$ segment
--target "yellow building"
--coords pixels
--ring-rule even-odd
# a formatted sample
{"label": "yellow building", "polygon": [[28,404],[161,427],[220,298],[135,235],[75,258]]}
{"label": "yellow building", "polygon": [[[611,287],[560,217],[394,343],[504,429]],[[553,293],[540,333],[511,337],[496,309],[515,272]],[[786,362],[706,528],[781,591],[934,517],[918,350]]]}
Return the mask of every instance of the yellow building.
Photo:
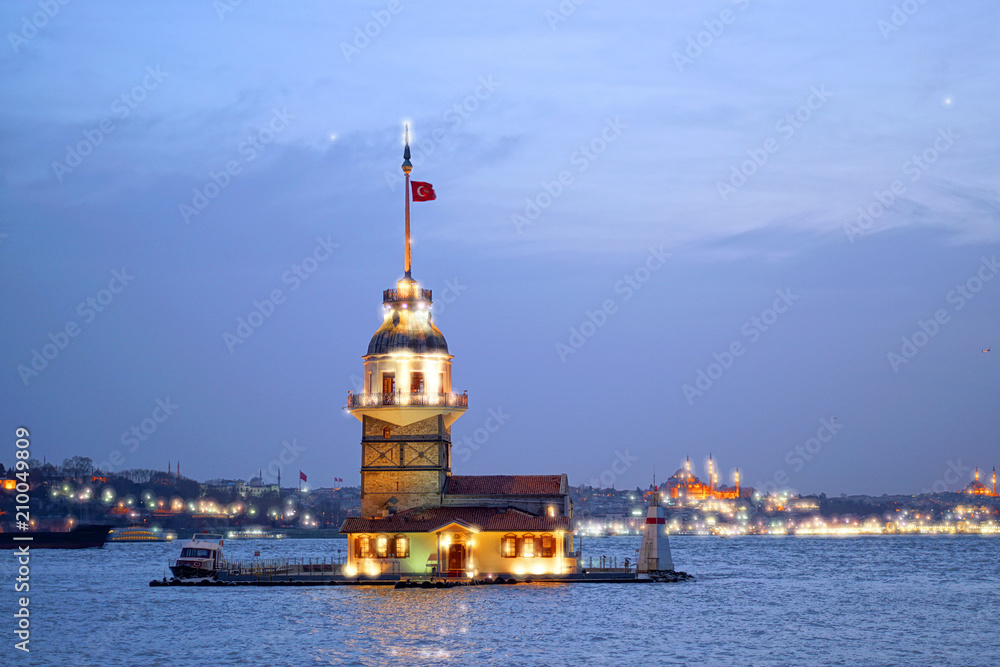
{"label": "yellow building", "polygon": [[364,360],[364,389],[348,393],[348,411],[362,423],[361,516],[346,519],[340,530],[349,540],[345,574],[457,577],[499,575],[524,577],[575,572],[571,503],[566,475],[507,475],[465,476],[451,475],[451,428],[468,407],[468,395],[452,390],[452,358],[443,335],[433,322],[431,290],[424,289],[411,277],[410,228],[410,155],[408,141],[404,150],[405,204],[404,275],[394,288],[383,291],[383,322],[371,339]]}

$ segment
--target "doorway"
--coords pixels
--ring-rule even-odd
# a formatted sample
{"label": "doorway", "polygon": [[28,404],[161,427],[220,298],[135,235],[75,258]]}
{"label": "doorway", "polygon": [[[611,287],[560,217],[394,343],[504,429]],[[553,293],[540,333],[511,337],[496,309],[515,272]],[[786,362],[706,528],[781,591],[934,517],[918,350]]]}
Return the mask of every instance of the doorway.
{"label": "doorway", "polygon": [[449,576],[464,575],[466,559],[466,545],[463,543],[453,543],[449,546],[447,560],[447,568]]}

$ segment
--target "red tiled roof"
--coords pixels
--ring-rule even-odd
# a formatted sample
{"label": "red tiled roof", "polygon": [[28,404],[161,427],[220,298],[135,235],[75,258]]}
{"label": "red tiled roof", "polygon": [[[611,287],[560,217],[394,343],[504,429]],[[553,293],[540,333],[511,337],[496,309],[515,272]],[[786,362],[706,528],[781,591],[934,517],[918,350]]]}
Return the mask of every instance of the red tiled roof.
{"label": "red tiled roof", "polygon": [[448,480],[444,493],[448,495],[556,495],[560,494],[562,475],[483,475],[479,476],[465,475],[452,475]]}
{"label": "red tiled roof", "polygon": [[460,522],[481,531],[549,531],[569,529],[569,517],[563,516],[551,517],[534,515],[515,508],[449,507],[448,508],[412,509],[384,518],[372,518],[348,517],[341,526],[340,533],[379,533],[430,532],[454,522]]}

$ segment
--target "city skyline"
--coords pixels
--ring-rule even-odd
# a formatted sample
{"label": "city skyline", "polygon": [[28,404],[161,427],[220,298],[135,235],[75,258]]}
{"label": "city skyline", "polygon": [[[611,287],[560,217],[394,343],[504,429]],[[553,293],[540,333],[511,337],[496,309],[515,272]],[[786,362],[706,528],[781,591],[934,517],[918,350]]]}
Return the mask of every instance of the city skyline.
{"label": "city skyline", "polygon": [[410,5],[264,7],[179,3],[177,9],[64,5],[32,34],[34,3],[11,3],[0,10],[9,45],[4,54],[0,242],[4,296],[2,400],[4,428],[30,427],[36,453],[58,461],[77,454],[124,468],[156,468],[179,459],[192,477],[249,476],[279,460],[289,480],[302,468],[321,486],[357,484],[357,427],[342,408],[360,384],[361,354],[379,323],[380,291],[403,275],[403,191],[398,168],[404,119],[411,122],[414,178],[434,184],[438,199],[413,206],[413,277],[434,293],[434,316],[454,355],[454,389],[469,391],[469,413],[455,425],[453,455],[464,474],[507,474],[530,468],[568,474],[572,486],[610,479],[617,488],[647,488],[654,468],[665,478],[690,455],[738,464],[747,487],[773,482],[808,493],[917,493],[943,482],[956,491],[995,460],[997,427],[997,257],[997,99],[989,93],[998,55],[987,34],[999,11],[987,2],[921,7],[900,19],[889,3],[787,9],[746,1],[679,8],[577,6],[571,14],[530,5],[449,9],[450,21]]}

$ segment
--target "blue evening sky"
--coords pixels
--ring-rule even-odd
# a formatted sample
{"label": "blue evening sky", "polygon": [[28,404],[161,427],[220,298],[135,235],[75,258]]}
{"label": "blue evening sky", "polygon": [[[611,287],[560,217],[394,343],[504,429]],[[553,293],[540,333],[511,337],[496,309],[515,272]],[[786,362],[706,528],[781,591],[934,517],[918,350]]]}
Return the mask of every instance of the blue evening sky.
{"label": "blue evening sky", "polygon": [[[402,275],[401,122],[412,123],[415,178],[433,183],[439,199],[413,205],[414,276],[435,293],[436,318],[454,355],[455,388],[469,390],[470,410],[453,428],[456,473],[568,473],[572,482],[634,487],[668,476],[689,454],[700,470],[711,451],[727,484],[736,465],[744,483],[834,494],[961,489],[974,467],[1000,464],[1000,310],[999,97],[1000,7],[994,2],[887,1],[519,2],[514,3],[181,1],[166,3],[33,0],[0,5],[0,259],[4,313],[0,327],[0,461],[13,461],[15,426],[31,428],[34,454],[56,461],[79,454],[122,468],[162,468],[178,460],[189,477],[247,477],[282,464],[288,485],[302,469],[314,486],[358,483],[360,425],[342,411],[379,318],[381,292]],[[240,317],[260,324],[235,344]]]}

